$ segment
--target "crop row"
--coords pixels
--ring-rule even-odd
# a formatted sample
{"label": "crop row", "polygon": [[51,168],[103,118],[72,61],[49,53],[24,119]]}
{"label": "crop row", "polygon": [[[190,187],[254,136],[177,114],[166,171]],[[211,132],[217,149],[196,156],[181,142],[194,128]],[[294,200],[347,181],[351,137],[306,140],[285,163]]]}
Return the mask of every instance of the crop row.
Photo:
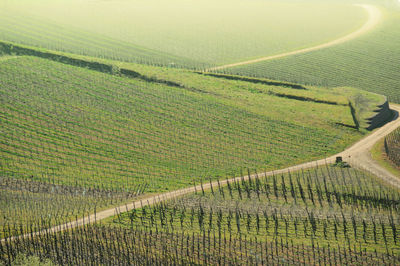
{"label": "crop row", "polygon": [[[361,265],[368,264],[393,265],[398,264],[400,259],[397,254],[390,252],[369,252],[357,244],[351,245],[345,244],[321,246],[315,241],[309,246],[302,244],[296,244],[286,238],[279,237],[268,241],[262,238],[244,236],[237,239],[209,232],[193,233],[160,232],[155,230],[123,229],[94,225],[85,225],[84,227],[76,228],[56,234],[49,233],[39,236],[13,240],[8,239],[0,244],[0,260],[7,264],[12,262],[18,254],[33,255],[43,258],[48,258],[61,265],[85,265],[89,264],[102,265],[183,265],[191,264],[200,265],[253,265],[308,264]],[[27,233],[36,229],[32,226],[27,228]]]}
{"label": "crop row", "polygon": [[106,187],[134,186],[140,182],[149,184],[149,190],[163,190],[167,188],[188,185],[204,176],[216,177],[239,172],[240,168],[246,165],[252,168],[270,167],[274,169],[333,151],[340,139],[336,134],[320,128],[302,126],[228,106],[208,97],[180,89],[111,76],[34,58],[18,58],[1,65],[1,84],[4,89],[1,93],[1,123],[3,130],[0,134],[0,144],[3,159],[0,164],[0,171],[5,176],[21,177],[33,176],[35,180],[57,180],[68,185],[80,184],[93,187],[100,182]]}
{"label": "crop row", "polygon": [[[99,211],[102,209],[121,204],[126,201],[130,201],[145,192],[146,186],[141,184],[137,185],[135,189],[128,191],[121,189],[107,190],[100,186],[94,188],[90,187],[85,187],[78,184],[74,186],[68,186],[51,182],[39,182],[29,178],[25,180],[12,178],[0,178],[0,207],[1,211],[0,222],[0,237],[5,237],[9,234],[16,235],[20,233],[20,227],[24,227],[30,224],[40,222],[40,228],[44,229],[83,216]],[[12,230],[4,231],[4,227],[13,225]]]}
{"label": "crop row", "polygon": [[211,186],[210,191],[198,190],[193,194],[174,200],[132,210],[128,213],[118,214],[112,222],[123,227],[144,230],[155,230],[165,232],[185,232],[225,234],[231,238],[239,238],[250,236],[265,239],[274,239],[284,237],[292,240],[295,244],[306,243],[310,246],[314,240],[321,245],[344,243],[359,243],[370,252],[376,250],[380,252],[399,249],[399,233],[400,219],[399,212],[400,196],[398,191],[380,183],[372,176],[361,171],[324,166],[316,169],[269,177],[255,177],[233,182],[228,181],[226,186]]}
{"label": "crop row", "polygon": [[[0,260],[7,263],[13,260],[18,254],[33,255],[43,258],[49,258],[58,264],[86,264],[90,261],[99,264],[224,264],[280,264],[284,263],[299,264],[376,264],[398,264],[400,247],[399,228],[400,224],[398,191],[380,182],[370,174],[350,168],[340,168],[326,165],[313,169],[266,177],[261,174],[252,177],[249,172],[239,180],[228,182],[224,187],[218,182],[207,190],[203,188],[207,180],[200,181],[200,188],[192,194],[150,206],[142,206],[124,213],[116,207],[116,216],[102,224],[88,225],[76,228],[67,228],[59,233],[43,233],[35,237],[31,233],[50,226],[52,222],[36,216],[22,224],[11,221],[3,226],[3,235],[31,234],[25,238],[7,239],[0,245]],[[26,187],[46,185],[30,180],[22,182],[11,179],[5,182],[11,187],[18,187],[23,191]],[[98,206],[99,202],[86,199],[87,205]],[[70,209],[79,207],[79,203],[71,201]],[[62,188],[63,193],[69,194],[68,188]],[[49,208],[43,208],[47,213]]]}
{"label": "crop row", "polygon": [[[261,77],[310,85],[328,87],[350,86],[378,93],[387,96],[390,102],[400,103],[399,85],[400,75],[398,68],[398,62],[400,58],[400,48],[397,44],[400,39],[400,34],[397,29],[400,18],[398,11],[388,11],[383,20],[382,24],[370,34],[365,35],[346,43],[321,50],[274,60],[267,61],[234,68],[225,69],[220,71],[230,74]],[[396,10],[398,6],[392,8]]]}
{"label": "crop row", "polygon": [[[61,32],[59,27],[36,19],[19,16],[15,17],[8,15],[3,15],[0,21],[2,25],[1,39],[27,45],[34,45],[52,50],[77,54],[85,56],[90,56],[126,62],[133,62],[142,64],[158,66],[159,65],[167,65],[171,67],[188,67],[196,69],[204,69],[210,65],[206,64],[189,59],[150,49],[132,44],[122,40],[117,40],[97,34],[95,34],[82,30],[64,28]],[[40,26],[40,32],[36,29]]]}
{"label": "crop row", "polygon": [[386,137],[384,141],[384,146],[386,154],[391,161],[396,165],[400,167],[400,129],[397,129]]}

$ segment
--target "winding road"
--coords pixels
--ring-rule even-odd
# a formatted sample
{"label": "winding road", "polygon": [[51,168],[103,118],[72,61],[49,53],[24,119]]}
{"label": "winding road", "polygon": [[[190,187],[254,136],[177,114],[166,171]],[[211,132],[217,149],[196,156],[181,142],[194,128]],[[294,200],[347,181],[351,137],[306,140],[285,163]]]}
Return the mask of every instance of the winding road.
{"label": "winding road", "polygon": [[[351,165],[368,170],[391,185],[400,188],[400,177],[397,177],[382,167],[371,158],[370,151],[374,144],[384,137],[389,134],[400,126],[400,105],[391,104],[390,108],[394,111],[395,115],[392,120],[380,128],[376,130],[353,145],[342,152],[324,159],[309,162],[282,169],[274,171],[258,174],[259,177],[265,177],[294,171],[304,169],[335,162],[336,156],[342,156],[344,160],[350,162]],[[8,238],[9,241],[19,238],[23,238],[35,236],[43,233],[58,232],[77,227],[114,216],[117,213],[129,211],[133,209],[182,196],[196,191],[201,191],[201,185],[197,185],[192,187],[145,197],[132,203],[102,211],[83,218],[31,234],[22,235]],[[241,180],[242,177],[228,179],[229,183],[237,180]],[[210,188],[210,182],[202,185],[205,190]],[[219,184],[225,185],[228,180],[221,180]],[[211,183],[215,187],[219,185],[216,181]],[[256,174],[249,176],[253,179]],[[245,181],[249,177],[244,177]],[[5,239],[0,240],[5,242]]]}
{"label": "winding road", "polygon": [[274,55],[251,60],[228,64],[207,69],[206,72],[209,72],[223,69],[245,65],[281,58],[293,55],[301,54],[326,48],[346,42],[356,38],[372,29],[380,22],[382,15],[380,10],[376,7],[371,5],[363,4],[357,4],[356,6],[363,8],[368,14],[368,20],[364,23],[362,27],[355,31],[347,35],[326,43],[311,47]]}

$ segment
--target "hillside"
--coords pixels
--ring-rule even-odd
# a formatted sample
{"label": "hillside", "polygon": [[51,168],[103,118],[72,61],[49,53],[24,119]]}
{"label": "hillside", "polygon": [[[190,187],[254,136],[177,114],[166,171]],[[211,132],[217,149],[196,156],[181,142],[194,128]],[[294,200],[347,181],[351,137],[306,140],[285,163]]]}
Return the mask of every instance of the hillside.
{"label": "hillside", "polygon": [[[397,265],[399,261],[398,213],[399,191],[379,182],[373,175],[357,170],[326,166],[266,178],[256,175],[252,177],[245,176],[229,183],[225,186],[215,185],[205,192],[202,186],[193,193],[167,201],[161,201],[149,206],[143,205],[126,213],[119,213],[124,210],[114,209],[117,215],[105,222],[71,228],[65,227],[63,233],[45,233],[40,237],[32,235],[23,239],[15,239],[21,244],[13,246],[11,258],[18,254],[34,254],[41,258],[49,258],[54,262],[61,264],[121,264],[146,265],[151,264],[208,265],[212,264],[233,265],[277,264],[336,265],[355,265],[364,264]],[[4,250],[8,250],[7,243],[0,242],[0,256],[6,263],[8,258]],[[26,233],[33,233],[37,228],[31,228]]]}
{"label": "hillside", "polygon": [[400,75],[398,69],[398,63],[400,59],[400,48],[398,44],[400,39],[400,32],[398,29],[400,18],[399,12],[400,8],[398,1],[364,1],[380,8],[383,15],[382,20],[377,27],[368,33],[353,40],[339,45],[321,50],[263,62],[224,70],[228,73],[261,77],[326,87],[349,86],[358,88],[386,95],[390,101],[400,103],[400,98],[399,85]]}
{"label": "hillside", "polygon": [[360,26],[367,17],[360,8],[342,3],[301,0],[296,3],[256,0],[245,2],[238,0],[201,1],[173,0],[167,2],[156,0],[142,1],[138,0],[124,1],[119,0],[101,1],[60,0],[55,2],[50,0],[22,0],[18,1],[3,1],[0,11],[0,39],[55,50],[84,55],[130,62],[199,69],[240,60],[259,57],[310,46],[345,35]]}
{"label": "hillside", "polygon": [[400,183],[399,174],[400,156],[400,101],[399,42],[400,2],[396,0],[201,0],[0,0],[0,265],[366,265],[400,265]]}
{"label": "hillside", "polygon": [[[254,169],[272,169],[334,153],[342,149],[364,134],[353,129],[354,123],[348,104],[349,90],[341,94],[326,91],[323,98],[328,103],[318,102],[316,95],[324,89],[313,88],[301,90],[275,85],[258,84],[250,82],[230,80],[185,73],[176,76],[176,81],[187,82],[185,74],[197,77],[186,85],[179,87],[110,75],[33,57],[17,57],[6,57],[1,63],[2,113],[7,114],[2,121],[3,155],[2,171],[5,176],[32,176],[36,179],[56,178],[60,183],[93,185],[100,181],[106,186],[127,187],[143,182],[149,182],[150,190],[155,191],[187,185],[204,178],[238,174],[243,167]],[[381,100],[378,96],[364,94],[371,100],[371,111]],[[286,97],[293,94],[309,100]]]}

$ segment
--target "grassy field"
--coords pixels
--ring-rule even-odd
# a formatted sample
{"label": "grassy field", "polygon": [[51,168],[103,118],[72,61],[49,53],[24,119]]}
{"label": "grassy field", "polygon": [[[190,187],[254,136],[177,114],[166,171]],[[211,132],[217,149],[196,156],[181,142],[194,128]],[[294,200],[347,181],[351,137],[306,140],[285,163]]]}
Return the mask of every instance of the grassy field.
{"label": "grassy field", "polygon": [[[283,82],[261,78],[256,78],[230,75],[226,75],[196,72],[182,69],[173,69],[162,67],[158,67],[129,63],[125,63],[109,61],[104,61],[112,64],[116,64],[118,67],[138,71],[147,76],[155,79],[172,81],[178,84],[183,84],[188,87],[193,87],[201,90],[208,91],[215,95],[224,94],[223,99],[224,103],[234,106],[240,105],[245,108],[249,108],[254,112],[265,115],[271,115],[285,121],[295,122],[300,125],[308,124],[312,115],[313,123],[317,123],[320,126],[325,127],[326,126],[318,122],[322,117],[331,123],[342,123],[349,126],[355,125],[353,119],[347,116],[346,119],[339,113],[332,112],[332,108],[337,108],[337,105],[347,105],[350,101],[357,109],[357,120],[361,123],[361,127],[366,127],[366,120],[374,115],[375,106],[382,104],[386,99],[381,95],[367,92],[349,87],[343,87],[329,88],[313,86],[302,86],[297,83]],[[271,107],[267,109],[263,107],[267,98],[265,94],[276,96],[272,99],[280,98],[280,100],[272,100],[267,104]],[[310,107],[316,103],[326,103],[325,107],[316,112],[314,107]],[[284,98],[292,100],[285,101],[285,106],[290,107],[281,109],[280,101]],[[292,105],[300,102],[309,103],[300,108]],[[295,111],[296,117],[295,121],[291,120]],[[341,118],[343,122],[338,122]],[[330,107],[327,105],[334,105]]]}
{"label": "grassy field", "polygon": [[18,2],[12,1],[2,1],[0,11],[0,39],[57,50],[98,57],[150,64],[159,64],[202,69],[206,67],[285,52],[322,43],[343,36],[356,29],[366,20],[366,14],[361,8],[344,3],[311,0],[293,1],[268,1],[256,0],[243,2],[239,0],[201,1],[172,0],[167,2],[159,0],[139,1],[76,1],[23,0]]}
{"label": "grassy field", "polygon": [[[175,87],[101,73],[33,57],[11,57],[0,63],[2,131],[1,136],[1,174],[6,177],[22,177],[33,176],[34,180],[46,181],[51,180],[68,185],[94,186],[100,183],[107,188],[128,188],[144,182],[149,184],[149,191],[159,191],[186,186],[205,178],[239,174],[243,167],[254,169],[275,169],[338,152],[362,136],[364,131],[356,131],[346,96],[355,91],[343,89],[343,93],[327,91],[325,99],[333,102],[322,104],[312,97],[323,90],[315,88],[298,89],[248,82],[207,77],[198,74],[187,86]],[[373,109],[383,99],[376,95],[363,93],[370,102],[369,108]],[[288,98],[291,94],[301,93],[307,100]],[[194,86],[201,83],[202,87]]]}
{"label": "grassy field", "polygon": [[397,29],[400,22],[400,4],[396,1],[365,1],[381,8],[384,15],[382,21],[378,27],[370,32],[354,40],[340,45],[325,49],[304,54],[292,56],[285,58],[224,70],[225,72],[243,75],[248,75],[275,79],[327,87],[346,86],[350,86],[387,95],[392,102],[400,102],[400,73],[398,68],[400,57],[400,47],[398,44],[400,40],[400,31]]}

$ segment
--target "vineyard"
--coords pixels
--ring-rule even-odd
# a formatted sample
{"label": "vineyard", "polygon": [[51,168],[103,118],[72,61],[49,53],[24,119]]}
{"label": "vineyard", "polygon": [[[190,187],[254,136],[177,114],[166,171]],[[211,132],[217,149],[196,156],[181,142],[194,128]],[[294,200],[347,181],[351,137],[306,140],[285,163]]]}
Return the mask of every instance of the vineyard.
{"label": "vineyard", "polygon": [[[300,90],[284,87],[223,80],[207,77],[203,83],[200,74],[193,85],[175,87],[128,78],[114,76],[33,57],[11,57],[0,64],[2,131],[0,136],[1,156],[0,172],[3,177],[24,178],[31,177],[35,182],[50,182],[70,186],[95,187],[101,184],[105,189],[130,190],[140,184],[147,184],[149,192],[170,190],[198,183],[204,177],[213,178],[238,175],[242,166],[247,165],[253,169],[274,169],[336,152],[363,136],[363,132],[355,130],[351,113],[346,101],[346,93],[337,95],[326,92],[327,98],[338,103],[330,104],[298,100],[257,92],[261,90],[295,94]],[[311,99],[321,90],[309,88],[302,92]],[[372,95],[370,109],[374,107],[382,98]],[[202,82],[203,88],[191,87]]]}
{"label": "vineyard", "polygon": [[32,0],[0,1],[0,266],[25,265],[388,265],[400,265],[400,127],[399,67],[400,57],[400,2],[393,0],[325,0],[217,0],[129,0]]}
{"label": "vineyard", "polygon": [[399,85],[400,73],[398,70],[398,63],[400,59],[400,48],[397,44],[400,40],[400,31],[398,31],[398,26],[400,19],[399,11],[400,7],[397,1],[387,1],[383,7],[382,2],[372,1],[372,3],[380,7],[384,12],[384,18],[377,28],[367,34],[349,42],[344,43],[340,45],[317,51],[312,52],[235,68],[220,70],[227,73],[269,78],[274,79],[326,87],[350,86],[382,94],[388,96],[389,100],[393,102],[400,103]]}
{"label": "vineyard", "polygon": [[215,65],[275,54],[320,43],[345,35],[360,26],[366,19],[366,15],[361,8],[344,3],[311,1],[303,0],[290,5],[279,1],[268,1],[256,0],[244,3],[239,0],[220,0],[216,2],[211,0],[195,1],[171,0],[167,3],[157,0],[139,1],[76,1],[21,0],[17,1],[3,1],[0,11],[0,39],[60,51],[122,61],[202,70]]}
{"label": "vineyard", "polygon": [[399,129],[389,134],[385,139],[384,144],[384,148],[387,156],[396,166],[400,167],[400,129]]}
{"label": "vineyard", "polygon": [[[55,183],[54,179],[48,182],[44,181],[40,182],[32,180],[33,177],[24,180],[12,178],[0,178],[0,207],[1,211],[0,222],[0,238],[17,235],[21,233],[20,229],[32,224],[36,224],[36,229],[44,229],[90,214],[115,205],[119,205],[132,200],[144,193],[146,189],[146,185],[139,185],[129,191],[114,189],[105,190],[101,185],[95,187],[67,186]],[[15,226],[5,232],[5,228],[11,225]]]}
{"label": "vineyard", "polygon": [[[173,68],[185,68],[203,71],[216,66],[250,60],[313,46],[339,38],[359,28],[367,18],[363,8],[351,5],[357,1],[326,1],[322,4],[311,0],[304,0],[289,4],[273,1],[253,1],[244,5],[238,0],[228,1],[203,1],[193,6],[178,0],[164,4],[157,0],[145,1],[119,1],[117,6],[114,1],[41,1],[24,0],[3,2],[0,12],[0,39],[17,43],[104,59]],[[371,32],[345,43],[321,50],[239,67],[219,70],[224,73],[267,78],[332,88],[336,87],[349,86],[386,95],[393,102],[400,102],[398,91],[399,70],[397,71],[399,49],[397,44],[400,37],[397,28],[399,21],[399,6],[396,1],[386,2],[371,0],[364,1],[380,9],[382,13],[382,21]],[[73,20],[69,13],[65,14],[64,9],[74,10]],[[196,12],[204,10],[200,18]],[[251,15],[252,20],[244,19]],[[171,14],[165,19],[165,13]],[[224,8],[230,6],[229,12]]]}
{"label": "vineyard", "polygon": [[[265,178],[258,177],[229,183],[225,186],[217,186],[208,191],[201,189],[193,194],[167,202],[160,202],[152,206],[140,207],[127,213],[120,214],[102,224],[95,224],[69,230],[55,234],[48,233],[38,237],[31,236],[23,239],[7,240],[1,243],[1,260],[6,263],[13,260],[18,254],[34,255],[43,258],[48,258],[59,264],[138,264],[241,264],[245,265],[262,264],[342,264],[346,265],[373,264],[395,265],[399,263],[400,239],[398,234],[399,222],[399,192],[378,182],[374,176],[353,169],[321,166],[318,168]],[[38,229],[35,224],[20,230],[26,233],[33,232]],[[12,230],[11,226],[4,231]]]}

